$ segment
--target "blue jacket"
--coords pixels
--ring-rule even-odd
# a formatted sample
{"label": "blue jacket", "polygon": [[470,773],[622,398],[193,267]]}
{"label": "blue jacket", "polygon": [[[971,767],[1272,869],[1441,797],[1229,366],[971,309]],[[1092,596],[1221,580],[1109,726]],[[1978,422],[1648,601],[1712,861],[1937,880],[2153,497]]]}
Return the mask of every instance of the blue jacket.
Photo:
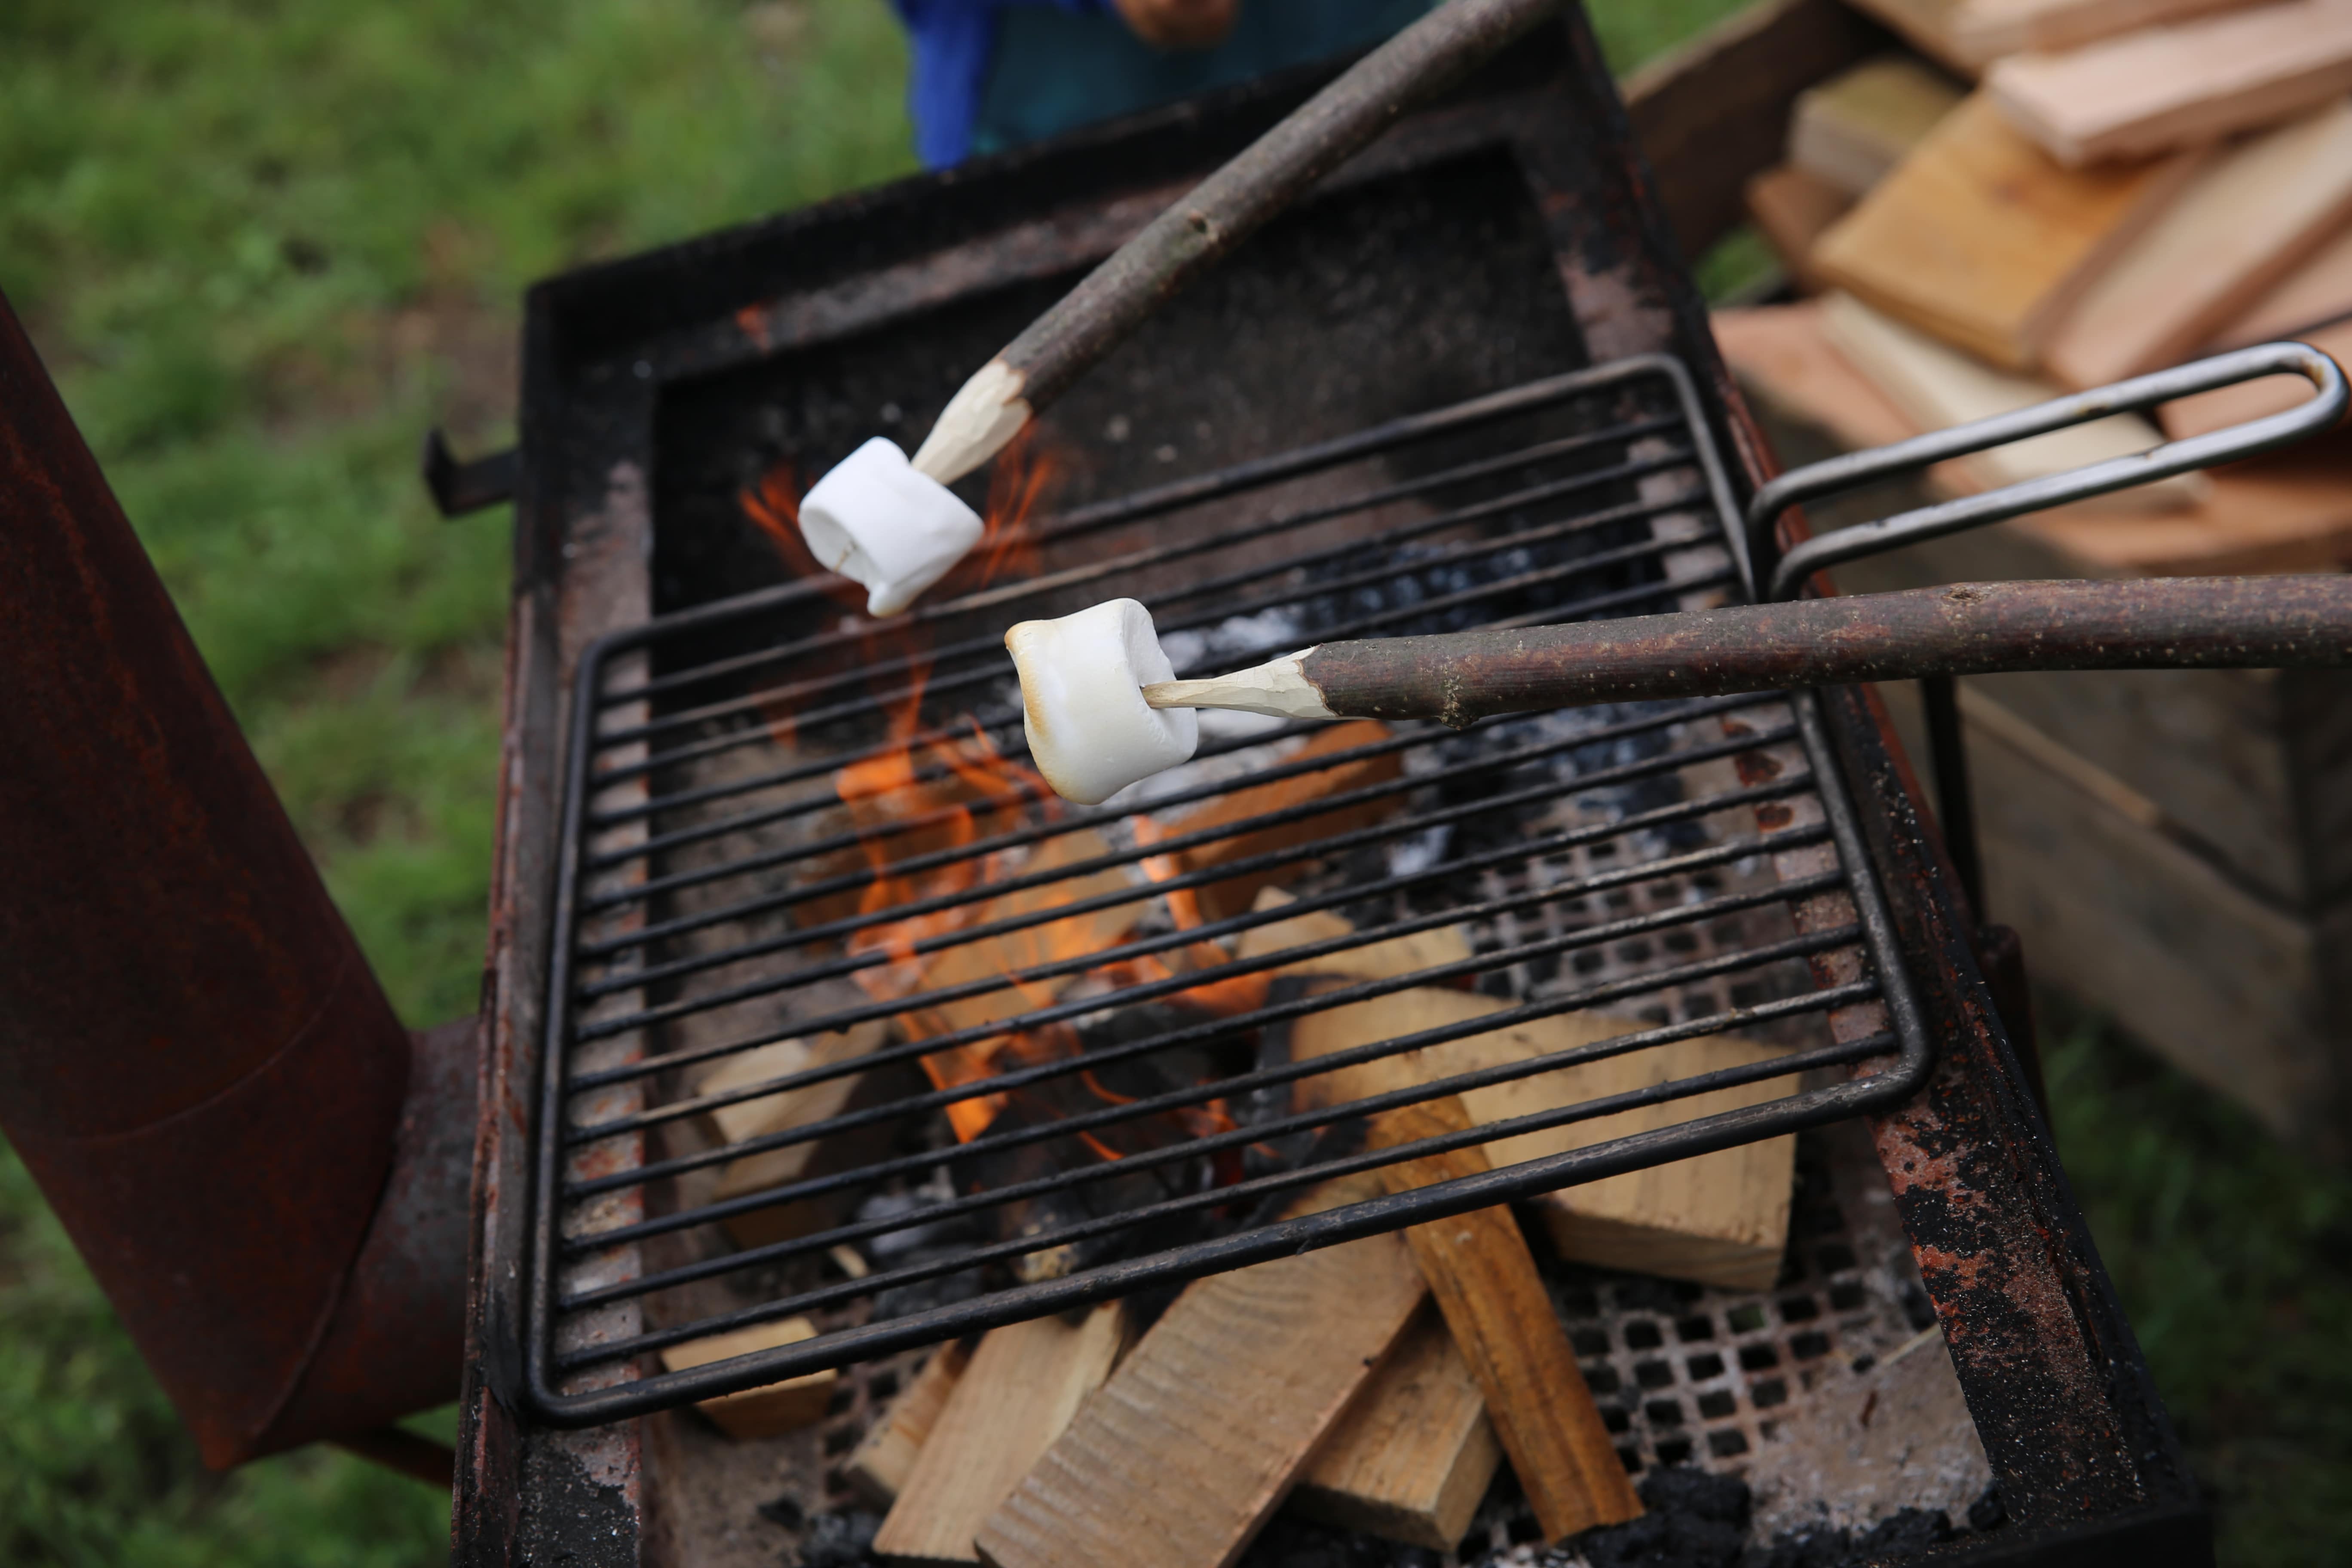
{"label": "blue jacket", "polygon": [[1435,0],[1241,0],[1236,25],[1225,41],[1209,49],[1159,51],[1133,37],[1108,0],[892,0],[910,36],[913,55],[909,96],[918,154],[933,169],[1089,123],[1375,44],[1426,12]]}

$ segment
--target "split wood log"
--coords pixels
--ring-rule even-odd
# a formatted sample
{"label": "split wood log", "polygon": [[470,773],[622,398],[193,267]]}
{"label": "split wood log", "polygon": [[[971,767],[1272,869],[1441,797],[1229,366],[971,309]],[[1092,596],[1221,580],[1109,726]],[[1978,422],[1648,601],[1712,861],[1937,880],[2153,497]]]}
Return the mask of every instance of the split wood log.
{"label": "split wood log", "polygon": [[[1531,1253],[1508,1207],[1500,1205],[1406,1228],[1404,1235],[1456,1342],[1485,1395],[1488,1415],[1547,1539],[1556,1542],[1595,1526],[1624,1522],[1643,1511],[1589,1390]],[[1474,1121],[1459,1097],[1446,1096],[1376,1116],[1370,1129],[1373,1144],[1387,1147],[1470,1129]],[[1391,1193],[1486,1173],[1490,1167],[1485,1151],[1474,1146],[1383,1167],[1381,1174]]]}
{"label": "split wood log", "polygon": [[[1469,959],[1473,952],[1458,926],[1448,925],[1377,941],[1288,963],[1268,973],[1275,977],[1308,974],[1344,975],[1360,979],[1397,978]],[[1235,944],[1236,960],[1264,957],[1301,945],[1352,936],[1358,928],[1333,910],[1318,909],[1244,931]],[[1280,888],[1262,889],[1251,907],[1259,913],[1279,909],[1296,900]]]}
{"label": "split wood log", "polygon": [[947,1397],[875,1539],[873,1552],[886,1560],[919,1563],[971,1563],[981,1560],[973,1542],[981,1528],[1077,1416],[1085,1403],[1110,1375],[1127,1338],[1127,1315],[1123,1304],[1115,1301],[1090,1310],[1076,1321],[1055,1316],[993,1329],[983,1337]]}
{"label": "split wood log", "polygon": [[2252,305],[2352,219],[2352,101],[2340,100],[2290,123],[2252,136],[2217,153],[2166,212],[2122,253],[2055,328],[2044,352],[2044,363],[2058,381],[2080,390],[2179,363]]}
{"label": "split wood log", "polygon": [[950,1342],[936,1348],[860,1442],[841,1472],[846,1484],[876,1510],[886,1511],[893,1505],[970,1360],[970,1351],[964,1342]]}
{"label": "split wood log", "polygon": [[[1832,342],[1923,429],[1939,429],[2035,405],[2063,395],[2063,389],[2029,376],[1996,370],[1844,294],[1831,294],[1823,300],[1820,321]],[[1957,459],[1975,471],[1979,488],[1987,489],[2057,473],[2148,449],[2162,439],[2154,426],[2138,415],[2118,414]],[[2194,472],[2095,498],[2098,510],[2133,513],[2183,510],[2210,492],[2210,479]]]}
{"label": "split wood log", "polygon": [[1556,12],[1560,0],[1450,0],[1381,45],[1152,221],[971,378],[950,401],[913,459],[916,468],[944,485],[979,467],[1003,447],[1028,420],[1168,300],[1293,200],[1394,123],[1407,110],[1449,85]]}
{"label": "split wood log", "polygon": [[[897,1090],[898,1073],[848,1074],[793,1089],[716,1107],[703,1120],[720,1142],[735,1144],[810,1125],[879,1101]],[[887,1124],[796,1142],[740,1157],[728,1163],[711,1196],[716,1202],[857,1167],[871,1157],[888,1134]],[[696,1082],[697,1095],[719,1095],[864,1057],[883,1042],[888,1031],[877,1022],[809,1040],[787,1039],[730,1057]],[[725,1226],[740,1247],[762,1246],[814,1233],[837,1222],[845,1194],[801,1199],[729,1216]]]}
{"label": "split wood log", "polygon": [[2352,224],[2346,225],[2310,257],[2217,334],[2210,348],[2218,351],[2284,339],[2303,339],[2312,330],[2352,317]]}
{"label": "split wood log", "polygon": [[1746,199],[1748,213],[1790,279],[1806,293],[1818,292],[1822,285],[1811,257],[1822,236],[1852,209],[1854,198],[1845,191],[1793,164],[1781,164],[1758,174],[1747,185]]}
{"label": "split wood log", "polygon": [[1948,32],[1958,57],[1980,66],[2017,53],[2063,51],[2149,26],[2249,5],[2252,0],[1965,0],[1954,8]]}
{"label": "split wood log", "polygon": [[[1391,750],[1235,790],[1164,825],[1172,836],[1242,826],[1251,819],[1304,807],[1327,798],[1401,780],[1404,773],[1401,752]],[[1209,870],[1247,858],[1296,847],[1379,822],[1403,808],[1405,791],[1393,790],[1367,800],[1266,826],[1250,827],[1172,855],[1183,873]],[[1245,911],[1261,889],[1297,879],[1312,862],[1301,858],[1202,886],[1198,890],[1201,910],[1210,921]],[[1383,724],[1364,722],[1332,727],[1312,735],[1304,748],[1280,759],[1278,766],[1297,765],[1389,739],[1392,732]]]}
{"label": "split wood log", "polygon": [[2352,89],[2352,0],[2286,0],[2274,4],[2137,31],[2061,54],[2015,56],[1999,62],[1985,75],[1986,90],[2011,121],[2062,163],[2075,169],[2099,161],[2149,156],[2280,121]]}
{"label": "split wood log", "polygon": [[2111,259],[2155,218],[2197,170],[2199,154],[2184,153],[2146,163],[2084,170],[2064,168],[2011,123],[1981,90],[1962,102],[1816,247],[1815,261],[1825,279],[2000,367],[2021,370],[2032,367],[2047,333]]}
{"label": "split wood log", "polygon": [[[1795,1140],[1783,1136],[1565,1189],[1531,1200],[1559,1255],[1574,1260],[1737,1289],[1769,1289],[1786,1250]],[[1644,1026],[1633,1020],[1579,1012],[1511,1025],[1301,1081],[1300,1099],[1323,1106],[1384,1091],[1399,1081],[1420,1083],[1591,1046]],[[1771,1058],[1772,1048],[1731,1036],[1709,1036],[1654,1047],[1461,1093],[1460,1099],[1474,1121],[1484,1125]],[[1413,989],[1302,1017],[1289,1030],[1290,1056],[1298,1061],[1427,1030],[1473,1023],[1509,1005],[1490,997],[1452,991]],[[1777,1079],[1507,1139],[1486,1147],[1486,1158],[1499,1167],[1793,1093],[1794,1079]]]}
{"label": "split wood log", "polygon": [[[1207,1278],[1185,1289],[982,1531],[977,1542],[983,1560],[998,1568],[1228,1568],[1255,1535],[1423,1300],[1426,1288],[1402,1237],[1381,1235]],[[1329,1183],[1294,1213],[1360,1201],[1378,1190],[1375,1182]]]}
{"label": "split wood log", "polygon": [[[2072,505],[2027,515],[1984,530],[1990,542],[2024,547],[2033,563],[2019,574],[2142,576],[2333,570],[2352,554],[2352,486],[2345,482],[2340,458],[2331,463],[2316,443],[2216,470],[2209,495],[2186,511],[2127,520]],[[1716,313],[1716,341],[1749,396],[1780,418],[1814,427],[1844,450],[1878,446],[1920,435],[1923,431],[1829,342],[1821,326],[1820,300]],[[1970,469],[1948,462],[1928,470],[1929,479],[1946,494],[1967,494],[1981,488]]]}
{"label": "split wood log", "polygon": [[[764,1437],[812,1425],[824,1416],[838,1378],[837,1371],[831,1368],[773,1384],[700,1401],[695,1406],[730,1437],[740,1440]],[[816,1336],[816,1326],[806,1317],[793,1317],[663,1349],[659,1356],[667,1372],[681,1372],[718,1361],[794,1343]]]}
{"label": "split wood log", "polygon": [[1421,1310],[1300,1472],[1286,1507],[1296,1513],[1339,1527],[1440,1552],[1451,1552],[1459,1544],[1504,1456],[1481,1391],[1444,1317],[1432,1302]]}
{"label": "split wood log", "polygon": [[1895,53],[1864,63],[1808,90],[1797,100],[1787,144],[1789,164],[1853,198],[1864,195],[1906,158],[1961,100],[1963,94],[1949,79],[1912,57]]}

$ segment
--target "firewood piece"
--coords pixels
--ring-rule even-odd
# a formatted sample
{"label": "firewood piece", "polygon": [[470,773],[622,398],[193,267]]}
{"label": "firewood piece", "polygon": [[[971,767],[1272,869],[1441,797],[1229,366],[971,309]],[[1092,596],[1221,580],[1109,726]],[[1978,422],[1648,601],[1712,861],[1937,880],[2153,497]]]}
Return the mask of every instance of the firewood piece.
{"label": "firewood piece", "polygon": [[2280,121],[2352,89],[2352,0],[2287,0],[2277,4],[2138,31],[2061,54],[2014,56],[1995,65],[1985,76],[1986,90],[2011,121],[2058,161],[2074,169],[2102,160],[2148,156]]}
{"label": "firewood piece", "polygon": [[[1448,925],[1391,938],[1288,963],[1270,973],[1276,976],[1313,973],[1344,975],[1359,979],[1398,978],[1471,958],[1471,950],[1459,927]],[[1286,949],[1353,934],[1357,928],[1334,910],[1311,910],[1244,931],[1236,942],[1235,958],[1244,960],[1270,955]],[[1295,901],[1284,889],[1269,887],[1260,890],[1252,905],[1254,912],[1265,912]]]}
{"label": "firewood piece", "polygon": [[[1831,342],[1924,429],[1937,429],[2033,405],[2063,395],[2063,389],[2025,376],[2005,374],[1978,363],[1847,296],[1832,294],[1822,300],[1822,323]],[[2017,482],[2143,451],[2162,441],[2156,427],[2138,415],[2120,414],[1986,450],[1959,460],[1983,489]],[[2210,481],[2200,474],[2188,474],[2095,498],[2102,511],[2147,513],[2182,510],[2210,491]]]}
{"label": "firewood piece", "polygon": [[2199,155],[2188,153],[2148,163],[2086,170],[2064,169],[2007,121],[1982,90],[1944,117],[1912,154],[1821,240],[1814,262],[1828,282],[1999,366],[2030,370],[2049,331],[2107,263],[2157,216],[2197,169]]}
{"label": "firewood piece", "polygon": [[2043,356],[2056,379],[2082,390],[2178,363],[2252,304],[2352,217],[2352,101],[2339,100],[2290,123],[2245,139],[2213,156],[2168,210],[2117,258],[2054,330]]}
{"label": "firewood piece", "polygon": [[[858,1073],[715,1108],[703,1118],[720,1141],[733,1144],[821,1121],[880,1099],[885,1084],[898,1076]],[[883,1126],[794,1143],[739,1158],[728,1164],[712,1195],[718,1201],[852,1168],[869,1158],[889,1130]],[[884,1041],[887,1029],[877,1021],[811,1040],[787,1039],[728,1058],[696,1083],[697,1094],[713,1095],[862,1057]],[[797,1200],[730,1216],[724,1224],[739,1246],[761,1246],[813,1233],[837,1220],[841,1197]]]}
{"label": "firewood piece", "polygon": [[1485,1398],[1445,1321],[1432,1304],[1421,1310],[1297,1478],[1286,1505],[1291,1511],[1336,1526],[1440,1552],[1452,1551],[1459,1542],[1504,1456]]}
{"label": "firewood piece", "polygon": [[1110,1375],[1126,1338],[1126,1309],[1115,1302],[1094,1308],[1076,1323],[1053,1316],[992,1330],[984,1336],[946,1399],[873,1543],[876,1555],[900,1562],[965,1563],[980,1561],[973,1541],[981,1527],[1069,1426],[1087,1400]]}
{"label": "firewood piece", "polygon": [[[1236,790],[1163,826],[1171,836],[1213,830],[1332,796],[1400,780],[1403,771],[1401,752],[1391,751]],[[1253,856],[1295,847],[1377,823],[1403,807],[1406,792],[1401,790],[1279,825],[1251,829],[1179,851],[1175,858],[1185,873],[1202,871]],[[1200,903],[1207,919],[1222,919],[1248,909],[1260,889],[1297,879],[1310,862],[1300,859],[1202,886]],[[1377,721],[1335,724],[1314,734],[1304,748],[1280,760],[1286,767],[1386,740],[1392,732]]]}
{"label": "firewood piece", "polygon": [[920,1452],[970,1361],[970,1352],[963,1342],[950,1342],[938,1347],[863,1438],[842,1470],[845,1483],[877,1510],[887,1511],[902,1490]]}
{"label": "firewood piece", "polygon": [[[2298,375],[2268,376],[2163,405],[2156,411],[2168,437],[2183,439],[2287,410],[2303,403],[2312,395],[2310,384]],[[2336,359],[2339,365],[2352,363],[2352,318],[2326,326],[2296,333],[2296,337]],[[2352,508],[2352,477],[2342,481],[2347,507]]]}
{"label": "firewood piece", "polygon": [[[1261,1527],[1425,1298],[1425,1285],[1402,1238],[1384,1234],[1211,1277],[1188,1287],[979,1534],[981,1556],[997,1568],[1228,1568]],[[1329,1184],[1318,1194],[1321,1205],[1357,1201],[1378,1189],[1370,1182]]]}
{"label": "firewood piece", "polygon": [[[1571,1187],[1533,1200],[1559,1252],[1570,1259],[1738,1289],[1768,1289],[1776,1277],[1786,1244],[1793,1173],[1794,1137],[1783,1136]],[[1720,1034],[1684,1040],[1462,1093],[1471,1117],[1482,1125],[1773,1057],[1770,1047]],[[1427,1082],[1486,1067],[1590,1046],[1643,1026],[1633,1020],[1577,1012],[1513,1025],[1301,1081],[1301,1099],[1325,1105],[1380,1092],[1395,1081]],[[1292,1058],[1301,1060],[1485,1016],[1510,1005],[1478,994],[1419,987],[1303,1017],[1289,1031]],[[1784,1077],[1523,1135],[1486,1146],[1487,1159],[1497,1168],[1790,1094],[1795,1080]]]}
{"label": "firewood piece", "polygon": [[[1120,943],[1150,906],[1150,896],[1114,867],[1003,894],[979,906],[970,923],[975,927],[1022,918],[1110,893],[1136,889],[1134,900],[940,949],[922,959],[919,984],[922,991],[937,991],[1103,952]],[[997,989],[950,1001],[919,1005],[900,1019],[911,1035],[921,1038],[995,1022],[1039,1007],[1043,993],[1059,994],[1078,977],[1074,973],[1049,980]],[[1108,841],[1093,829],[1084,829],[1046,841],[1016,873],[1024,877],[1058,869],[1111,854]],[[913,984],[898,990],[921,1003]]]}
{"label": "firewood piece", "polygon": [[1949,31],[1955,53],[1971,64],[1985,65],[2007,56],[2028,51],[2056,52],[2164,23],[2246,5],[2251,0],[1966,0],[1954,10]]}
{"label": "firewood piece", "polygon": [[[775,1384],[697,1402],[696,1407],[732,1438],[762,1438],[811,1425],[824,1417],[839,1375],[835,1369],[827,1369]],[[793,1317],[687,1342],[663,1350],[659,1356],[667,1372],[680,1372],[736,1356],[790,1344],[814,1337],[818,1330],[808,1317]]]}
{"label": "firewood piece", "polygon": [[2347,224],[2221,331],[2208,347],[2214,352],[2284,339],[2303,338],[2312,330],[2352,316],[2352,224]]}
{"label": "firewood piece", "polygon": [[1879,58],[1839,74],[1799,97],[1791,120],[1788,149],[1788,164],[1854,198],[1864,195],[1907,156],[1959,102],[1964,94],[1946,78],[1912,57],[1897,54]]}
{"label": "firewood piece", "polygon": [[[1528,1246],[1508,1207],[1499,1205],[1406,1228],[1406,1239],[1480,1388],[1497,1436],[1547,1538],[1557,1541],[1597,1525],[1624,1522],[1643,1511],[1599,1413]],[[1374,1117],[1371,1133],[1374,1145],[1390,1146],[1469,1129],[1474,1121],[1459,1096],[1446,1096]],[[1381,1173],[1391,1192],[1403,1191],[1484,1173],[1490,1168],[1485,1150],[1473,1146],[1385,1167]]]}
{"label": "firewood piece", "polygon": [[1757,174],[1745,187],[1748,212],[1789,275],[1805,292],[1818,292],[1822,285],[1819,273],[1812,265],[1812,253],[1823,234],[1853,208],[1853,199],[1847,192],[1793,164],[1781,164]]}

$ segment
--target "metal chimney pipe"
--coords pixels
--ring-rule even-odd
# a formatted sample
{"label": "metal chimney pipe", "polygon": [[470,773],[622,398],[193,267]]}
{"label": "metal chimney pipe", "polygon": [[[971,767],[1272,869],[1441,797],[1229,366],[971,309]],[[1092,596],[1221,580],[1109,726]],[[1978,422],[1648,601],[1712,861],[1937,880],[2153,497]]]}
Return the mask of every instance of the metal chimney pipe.
{"label": "metal chimney pipe", "polygon": [[458,1373],[473,1088],[469,1034],[433,1036],[434,1051],[418,1058],[5,297],[0,297],[0,1121],[213,1467],[322,1437],[360,1435],[455,1395]]}

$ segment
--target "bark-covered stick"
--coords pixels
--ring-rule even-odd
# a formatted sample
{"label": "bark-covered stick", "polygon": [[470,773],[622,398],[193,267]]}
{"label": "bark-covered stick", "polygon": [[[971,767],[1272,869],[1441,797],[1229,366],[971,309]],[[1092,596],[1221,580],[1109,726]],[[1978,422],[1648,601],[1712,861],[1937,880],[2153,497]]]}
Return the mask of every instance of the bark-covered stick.
{"label": "bark-covered stick", "polygon": [[1030,418],[1184,285],[1395,121],[1405,110],[1458,79],[1558,9],[1561,0],[1448,0],[1359,62],[1146,226],[971,378],[950,402],[913,460],[915,468],[945,485],[976,468],[1002,449]]}
{"label": "bark-covered stick", "polygon": [[1324,644],[1256,668],[1208,680],[1170,680],[1143,688],[1150,706],[1231,708],[1297,718],[1428,718],[1463,728],[1484,716],[1609,701],[1662,699],[1923,677],[2044,669],[2352,666],[2352,574],[2278,577],[1991,583],[1517,629]]}

